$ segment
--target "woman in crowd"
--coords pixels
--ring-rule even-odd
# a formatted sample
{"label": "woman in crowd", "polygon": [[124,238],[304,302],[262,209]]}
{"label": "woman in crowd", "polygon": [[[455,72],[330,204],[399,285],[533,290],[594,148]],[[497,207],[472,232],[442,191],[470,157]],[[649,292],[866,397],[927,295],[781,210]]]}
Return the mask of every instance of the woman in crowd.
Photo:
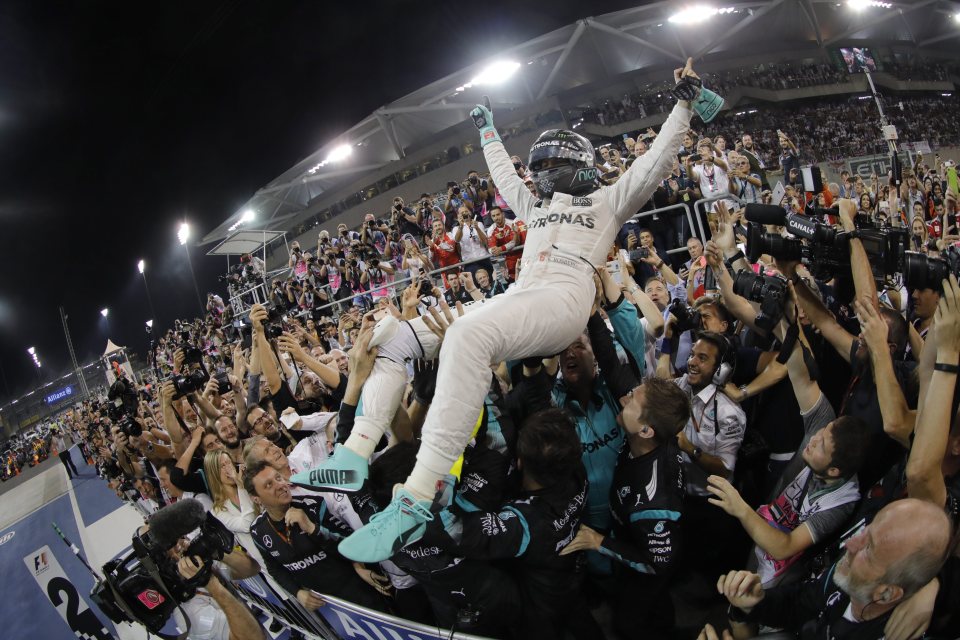
{"label": "woman in crowd", "polygon": [[244,489],[238,482],[237,470],[229,455],[221,450],[211,450],[204,455],[204,474],[213,502],[212,512],[230,531],[236,535],[241,545],[248,550],[255,549],[250,536],[250,526],[258,513],[255,506]]}

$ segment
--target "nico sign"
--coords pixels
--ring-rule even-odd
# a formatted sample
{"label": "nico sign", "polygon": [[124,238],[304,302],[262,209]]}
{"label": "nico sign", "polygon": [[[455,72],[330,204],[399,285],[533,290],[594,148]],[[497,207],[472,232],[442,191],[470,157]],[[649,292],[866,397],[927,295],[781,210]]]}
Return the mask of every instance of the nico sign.
{"label": "nico sign", "polygon": [[58,390],[51,394],[46,396],[45,401],[48,404],[54,404],[64,399],[72,396],[74,392],[73,387],[69,385],[59,390]]}

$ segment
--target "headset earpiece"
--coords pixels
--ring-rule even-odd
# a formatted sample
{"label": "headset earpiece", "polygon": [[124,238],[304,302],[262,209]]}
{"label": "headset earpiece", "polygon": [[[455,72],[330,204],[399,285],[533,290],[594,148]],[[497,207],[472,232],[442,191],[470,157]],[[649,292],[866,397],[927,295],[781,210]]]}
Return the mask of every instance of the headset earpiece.
{"label": "headset earpiece", "polygon": [[722,387],[731,380],[735,371],[736,355],[735,349],[729,337],[723,334],[713,334],[718,336],[723,345],[723,349],[719,355],[719,361],[720,363],[715,372],[712,383],[718,387]]}

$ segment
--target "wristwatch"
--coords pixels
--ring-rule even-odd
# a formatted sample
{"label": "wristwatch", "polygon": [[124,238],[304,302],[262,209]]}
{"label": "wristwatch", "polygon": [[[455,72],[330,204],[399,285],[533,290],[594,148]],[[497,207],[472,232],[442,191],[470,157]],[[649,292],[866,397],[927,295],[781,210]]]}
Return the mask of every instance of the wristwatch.
{"label": "wristwatch", "polygon": [[699,447],[694,447],[692,455],[694,459],[698,459],[701,457],[702,453],[702,449]]}

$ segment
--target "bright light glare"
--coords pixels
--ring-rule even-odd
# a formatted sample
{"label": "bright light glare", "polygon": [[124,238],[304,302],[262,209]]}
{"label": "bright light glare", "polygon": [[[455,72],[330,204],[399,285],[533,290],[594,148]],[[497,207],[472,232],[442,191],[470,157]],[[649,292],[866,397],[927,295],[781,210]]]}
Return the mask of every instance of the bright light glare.
{"label": "bright light glare", "polygon": [[345,159],[352,154],[352,146],[348,144],[343,144],[336,147],[330,151],[325,160],[325,162],[338,162]]}
{"label": "bright light glare", "polygon": [[145,261],[142,259],[138,261],[137,267],[140,274],[143,274],[145,270]]}
{"label": "bright light glare", "polygon": [[151,319],[146,321],[146,325],[148,328],[152,328],[153,326],[153,322],[155,322]]}
{"label": "bright light glare", "polygon": [[105,308],[100,311],[100,314],[105,318],[107,317],[109,313],[109,309],[107,308]]}
{"label": "bright light glare", "polygon": [[892,4],[888,2],[884,2],[876,0],[848,0],[848,6],[855,11],[860,11],[869,7],[891,8]]}
{"label": "bright light glare", "polygon": [[521,66],[519,62],[511,61],[498,61],[492,63],[484,68],[477,76],[473,78],[469,84],[463,86],[466,88],[473,84],[499,84],[504,82],[510,78]]}
{"label": "bright light glare", "polygon": [[35,347],[31,347],[27,349],[27,352],[31,355],[35,355],[36,349],[35,351]]}
{"label": "bright light glare", "polygon": [[255,212],[251,209],[245,210],[240,219],[240,223],[246,223],[252,221],[255,217]]}
{"label": "bright light glare", "polygon": [[190,228],[187,222],[183,222],[180,226],[178,231],[177,236],[181,245],[185,245],[190,235]]}
{"label": "bright light glare", "polygon": [[706,21],[716,15],[731,13],[734,11],[734,7],[726,7],[718,9],[707,5],[702,5],[701,4],[688,6],[669,17],[669,22],[681,25],[698,24]]}

